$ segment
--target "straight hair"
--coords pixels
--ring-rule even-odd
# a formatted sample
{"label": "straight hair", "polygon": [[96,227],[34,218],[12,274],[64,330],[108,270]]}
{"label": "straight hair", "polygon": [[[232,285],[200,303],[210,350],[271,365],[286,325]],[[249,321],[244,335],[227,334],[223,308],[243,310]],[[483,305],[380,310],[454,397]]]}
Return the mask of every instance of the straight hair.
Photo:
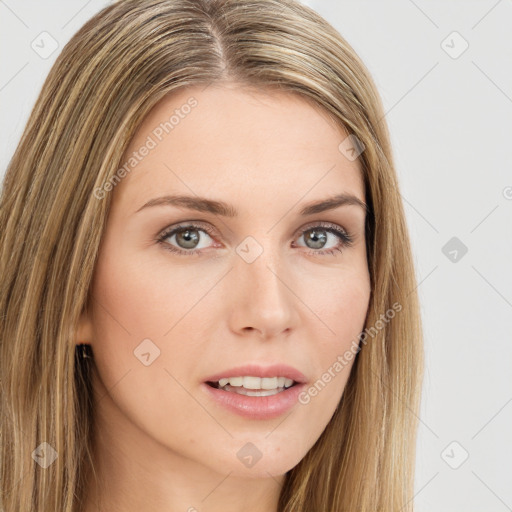
{"label": "straight hair", "polygon": [[[232,82],[259,90],[296,93],[323,111],[332,122],[362,143],[359,159],[368,207],[365,232],[371,288],[365,331],[340,403],[321,436],[297,466],[287,472],[278,503],[279,512],[352,512],[361,511],[412,512],[417,421],[423,372],[423,341],[413,259],[382,103],[371,76],[351,46],[329,23],[307,6],[293,0],[125,0],[106,7],[88,21],[64,47],[48,75],[6,172],[0,199],[0,369],[1,398],[0,431],[1,511],[8,512],[53,510],[80,512],[92,478],[96,478],[93,453],[94,406],[91,388],[91,360],[80,358],[74,341],[81,312],[91,303],[90,286],[112,197],[109,192],[100,200],[94,192],[117,174],[123,153],[141,122],[158,101],[175,90],[201,84]],[[45,441],[58,455],[47,469],[36,463],[33,453]],[[391,309],[396,313],[384,323],[381,318]]]}

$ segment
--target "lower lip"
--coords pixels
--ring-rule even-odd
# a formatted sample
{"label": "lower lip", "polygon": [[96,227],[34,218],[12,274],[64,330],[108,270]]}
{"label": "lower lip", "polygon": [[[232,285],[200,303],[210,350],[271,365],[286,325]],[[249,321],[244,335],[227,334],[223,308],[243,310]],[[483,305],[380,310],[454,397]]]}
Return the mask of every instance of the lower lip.
{"label": "lower lip", "polygon": [[211,386],[203,382],[202,387],[209,396],[232,412],[251,419],[270,419],[278,417],[282,415],[294,406],[298,401],[298,397],[301,392],[306,386],[306,384],[296,384],[274,395],[261,397],[241,395],[235,392],[225,391]]}

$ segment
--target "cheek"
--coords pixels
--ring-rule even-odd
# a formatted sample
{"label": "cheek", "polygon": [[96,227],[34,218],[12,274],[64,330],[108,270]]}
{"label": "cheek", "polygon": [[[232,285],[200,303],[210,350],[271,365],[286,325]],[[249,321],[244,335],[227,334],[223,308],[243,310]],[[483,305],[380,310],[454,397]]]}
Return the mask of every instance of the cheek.
{"label": "cheek", "polygon": [[[150,338],[161,339],[167,335],[208,290],[208,279],[197,279],[191,271],[184,266],[176,266],[172,268],[168,265],[161,265],[161,257],[153,259],[138,257],[131,248],[116,251],[115,244],[104,248],[104,256],[98,263],[94,282],[93,295],[96,300],[97,324],[103,324],[113,337],[129,335],[133,343],[138,339]],[[105,331],[101,331],[104,338]]]}
{"label": "cheek", "polygon": [[[342,269],[338,272],[332,272],[327,276],[316,276],[316,282],[306,283],[302,296],[308,297],[308,305],[316,315],[319,322],[319,331],[327,334],[323,338],[327,351],[341,349],[363,330],[371,293],[369,275],[363,266],[360,270],[351,268]],[[309,294],[305,293],[309,289]]]}
{"label": "cheek", "polygon": [[[141,390],[150,388],[157,391],[169,377],[164,374],[163,368],[169,367],[170,343],[174,327],[185,313],[183,305],[188,302],[186,298],[189,289],[178,281],[170,279],[170,274],[164,275],[150,262],[144,262],[138,259],[132,248],[123,247],[122,241],[112,239],[108,239],[102,249],[94,277],[92,295],[94,339],[93,346],[96,363],[104,384],[107,389],[115,385],[127,372],[131,372],[123,381],[123,387],[130,386],[130,382],[138,381],[133,390],[134,399]],[[172,351],[173,358],[180,359],[195,355],[189,351]],[[175,299],[178,294],[181,300]]]}
{"label": "cheek", "polygon": [[371,292],[368,272],[347,270],[339,272],[339,278],[322,280],[322,287],[316,286],[316,292],[309,296],[308,305],[316,315],[308,324],[308,339],[315,341],[314,350],[318,365],[314,383],[306,392],[301,403],[309,403],[325,416],[322,421],[326,423],[341,397],[357,354],[359,343],[359,335],[363,330]]}
{"label": "cheek", "polygon": [[[212,307],[214,293],[208,294],[218,280],[218,275],[205,270],[200,276],[185,265],[171,265],[165,262],[165,253],[153,258],[139,256],[132,248],[119,249],[123,245],[110,242],[99,259],[93,285],[93,299],[94,355],[101,379],[107,389],[114,388],[124,395],[119,395],[118,401],[133,400],[133,404],[125,403],[125,409],[150,411],[149,404],[143,393],[168,398],[185,409],[191,406],[190,398],[179,384],[189,381],[198,363],[204,355],[204,343],[208,341],[207,323],[209,318],[218,318],[220,312]],[[158,399],[154,404],[153,412],[160,410]]]}
{"label": "cheek", "polygon": [[[200,347],[192,342],[189,328],[199,328],[198,323],[190,324],[194,311],[189,311],[212,285],[204,282],[200,287],[184,268],[162,275],[162,267],[157,273],[156,266],[141,263],[133,255],[129,258],[123,258],[123,252],[105,248],[108,252],[98,263],[93,285],[93,316],[94,336],[93,347],[95,361],[101,383],[117,407],[102,402],[106,409],[105,416],[118,419],[117,408],[125,418],[154,438],[167,442],[171,439],[176,439],[183,443],[192,438],[204,412],[188,392],[190,375],[190,369],[195,367],[201,356]],[[176,413],[179,409],[181,418],[176,421]]]}

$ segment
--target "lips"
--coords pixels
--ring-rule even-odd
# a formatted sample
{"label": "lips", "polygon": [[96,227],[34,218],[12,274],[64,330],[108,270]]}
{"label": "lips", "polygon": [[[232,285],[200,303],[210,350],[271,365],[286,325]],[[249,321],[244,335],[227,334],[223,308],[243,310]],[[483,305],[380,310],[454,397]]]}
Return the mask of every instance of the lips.
{"label": "lips", "polygon": [[269,420],[280,417],[295,407],[299,405],[299,396],[304,390],[307,384],[303,383],[298,383],[284,390],[270,396],[247,396],[234,392],[216,388],[206,383],[202,383],[201,390],[207,400],[211,401],[216,405],[231,413],[245,418],[251,420]]}
{"label": "lips", "polygon": [[[253,420],[268,420],[279,417],[286,413],[298,404],[298,397],[307,385],[307,380],[303,373],[289,365],[281,364],[262,366],[255,364],[249,364],[227,370],[210,376],[202,383],[201,388],[207,398],[225,409],[240,416]],[[279,382],[288,379],[294,383],[288,387],[279,387],[272,390],[253,390],[242,387],[234,387],[230,384],[219,387],[218,383],[221,379],[239,382],[243,376],[244,385],[247,379],[250,388],[254,382],[268,380],[275,382],[274,377],[278,377]]]}

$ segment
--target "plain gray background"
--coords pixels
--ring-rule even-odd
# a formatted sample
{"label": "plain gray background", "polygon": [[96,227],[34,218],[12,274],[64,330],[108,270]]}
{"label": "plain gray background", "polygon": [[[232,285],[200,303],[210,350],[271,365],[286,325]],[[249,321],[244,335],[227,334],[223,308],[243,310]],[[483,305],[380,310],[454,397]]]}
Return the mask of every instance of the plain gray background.
{"label": "plain gray background", "polygon": [[[512,1],[472,1],[357,1],[311,0],[306,2],[335,26],[359,54],[373,76],[384,103],[413,244],[425,332],[426,370],[419,431],[415,500],[417,512],[512,512],[512,173],[512,38]],[[30,1],[0,0],[0,97],[2,114],[0,124],[0,176],[2,178],[49,68],[64,45],[83,23],[109,2],[103,1]],[[59,46],[50,56],[39,54],[51,50],[51,39],[41,32],[48,32]]]}

